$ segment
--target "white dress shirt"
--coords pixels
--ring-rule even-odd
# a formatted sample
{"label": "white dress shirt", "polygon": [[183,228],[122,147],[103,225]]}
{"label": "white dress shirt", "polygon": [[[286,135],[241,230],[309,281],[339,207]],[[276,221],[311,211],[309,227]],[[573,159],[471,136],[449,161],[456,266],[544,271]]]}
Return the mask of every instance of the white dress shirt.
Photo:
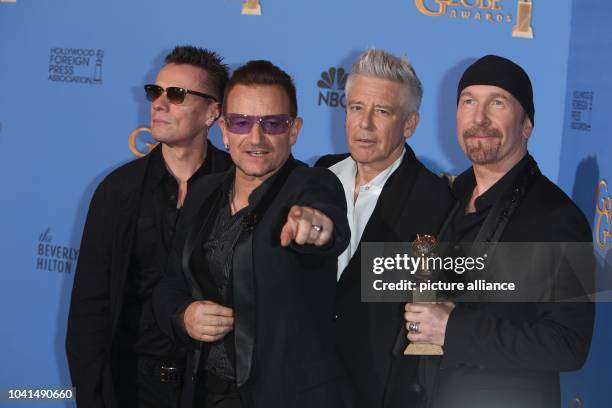
{"label": "white dress shirt", "polygon": [[386,182],[390,176],[400,165],[405,153],[405,149],[399,158],[368,183],[361,186],[356,200],[353,199],[355,188],[355,181],[357,173],[357,164],[351,156],[337,163],[329,168],[338,178],[344,188],[347,206],[347,217],[351,233],[351,237],[349,245],[343,253],[338,258],[338,262],[337,279],[339,280],[341,275],[359,246],[362,234],[373,212],[381,192]]}

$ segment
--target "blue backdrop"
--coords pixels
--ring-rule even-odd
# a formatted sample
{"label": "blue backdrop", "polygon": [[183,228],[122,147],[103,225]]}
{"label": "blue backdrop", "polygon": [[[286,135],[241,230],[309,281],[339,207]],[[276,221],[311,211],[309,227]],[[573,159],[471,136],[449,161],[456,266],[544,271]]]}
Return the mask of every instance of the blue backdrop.
{"label": "blue backdrop", "polygon": [[[345,151],[342,70],[348,73],[351,62],[365,47],[376,46],[410,57],[423,83],[425,92],[418,131],[409,141],[421,159],[433,170],[458,173],[469,165],[455,142],[455,97],[457,80],[466,66],[485,53],[496,53],[517,61],[530,74],[535,90],[536,126],[529,148],[545,174],[574,198],[592,222],[599,242],[599,263],[610,262],[612,190],[604,180],[611,180],[608,112],[612,109],[612,28],[607,20],[611,7],[605,0],[383,0],[286,1],[262,0],[262,16],[241,15],[242,0],[136,0],[128,2],[0,0],[0,133],[1,239],[0,307],[2,319],[0,342],[0,387],[66,386],[70,384],[64,349],[67,310],[85,214],[95,186],[112,169],[147,150],[149,110],[141,85],[153,82],[164,57],[176,44],[191,44],[210,48],[220,53],[233,68],[249,59],[270,59],[294,76],[304,125],[294,155],[311,163],[321,154]],[[609,407],[609,378],[612,307],[607,303],[598,305],[596,334],[589,359],[583,370],[563,376],[563,406]],[[518,18],[519,5],[525,8],[532,20]],[[220,145],[217,129],[211,139]]]}

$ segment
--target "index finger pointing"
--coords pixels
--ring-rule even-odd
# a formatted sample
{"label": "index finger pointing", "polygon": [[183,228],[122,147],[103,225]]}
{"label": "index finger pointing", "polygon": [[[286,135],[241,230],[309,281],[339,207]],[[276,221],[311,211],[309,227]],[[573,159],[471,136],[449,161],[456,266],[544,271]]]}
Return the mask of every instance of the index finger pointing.
{"label": "index finger pointing", "polygon": [[302,207],[297,205],[293,205],[289,211],[289,212],[288,218],[298,218],[302,217],[303,214]]}

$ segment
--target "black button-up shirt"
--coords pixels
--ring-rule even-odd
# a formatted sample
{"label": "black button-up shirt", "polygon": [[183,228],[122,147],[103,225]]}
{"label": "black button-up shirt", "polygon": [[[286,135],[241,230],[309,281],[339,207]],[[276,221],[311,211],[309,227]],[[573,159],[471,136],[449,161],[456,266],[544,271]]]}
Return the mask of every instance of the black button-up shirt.
{"label": "black button-up shirt", "polygon": [[[218,290],[218,297],[224,306],[233,308],[232,289],[232,269],[234,248],[243,229],[242,222],[243,217],[256,207],[276,176],[275,174],[266,180],[249,195],[249,205],[233,215],[231,213],[230,204],[235,175],[234,171],[231,171],[222,186],[222,199],[217,211],[210,215],[213,225],[201,239],[196,247],[201,249],[194,252],[190,261],[195,279],[201,287],[206,285],[201,280],[208,278],[213,281]],[[212,344],[204,366],[206,371],[214,373],[217,377],[230,381],[235,380],[235,372],[232,360],[229,356],[234,354],[233,349],[227,351],[226,347],[232,347],[233,341],[229,341],[225,338]]]}

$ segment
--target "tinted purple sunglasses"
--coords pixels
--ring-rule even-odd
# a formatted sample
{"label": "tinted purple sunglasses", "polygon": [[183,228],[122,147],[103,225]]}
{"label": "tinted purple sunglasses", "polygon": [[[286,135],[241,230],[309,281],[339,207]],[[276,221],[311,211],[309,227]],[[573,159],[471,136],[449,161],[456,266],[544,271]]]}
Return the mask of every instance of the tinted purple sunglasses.
{"label": "tinted purple sunglasses", "polygon": [[256,116],[230,113],[223,116],[223,119],[229,131],[236,134],[246,134],[250,132],[255,123],[259,124],[265,134],[276,135],[286,133],[293,124],[294,118],[287,114]]}

